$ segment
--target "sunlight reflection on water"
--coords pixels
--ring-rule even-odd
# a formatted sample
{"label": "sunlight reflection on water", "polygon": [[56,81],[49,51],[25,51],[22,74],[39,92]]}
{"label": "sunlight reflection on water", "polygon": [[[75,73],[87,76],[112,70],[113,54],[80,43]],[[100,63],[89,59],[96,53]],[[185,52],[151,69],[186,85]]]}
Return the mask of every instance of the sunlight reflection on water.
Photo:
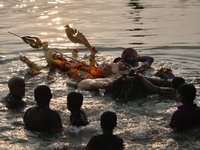
{"label": "sunlight reflection on water", "polygon": [[[149,55],[155,58],[152,68],[148,73],[152,75],[160,68],[164,66],[171,68],[176,76],[182,76],[189,82],[194,83],[197,88],[197,104],[199,104],[200,93],[199,60],[200,56],[199,49],[200,22],[198,17],[200,12],[199,5],[199,1],[191,0],[169,1],[121,0],[117,1],[111,0],[102,1],[100,0],[94,1],[90,0],[78,1],[66,0],[58,1],[51,1],[45,0],[41,1],[33,0],[18,1],[8,0],[4,0],[0,2],[0,15],[1,23],[0,28],[1,34],[0,39],[1,43],[0,60],[1,67],[0,84],[1,98],[8,94],[7,81],[11,76],[16,75],[26,70],[27,66],[18,60],[20,51],[32,60],[42,66],[46,65],[41,50],[31,48],[17,37],[8,34],[8,30],[21,36],[28,35],[38,36],[43,41],[48,41],[51,48],[62,52],[70,56],[73,48],[79,49],[81,58],[86,54],[87,56],[89,52],[83,45],[71,43],[64,32],[64,25],[71,24],[84,34],[92,45],[98,48],[100,55],[96,60],[100,63],[110,61],[116,57],[120,57],[123,49],[127,47],[133,47],[138,51],[140,55]],[[53,98],[51,104],[52,108],[58,110],[62,118],[64,127],[64,132],[60,134],[52,136],[29,132],[23,128],[22,114],[24,110],[20,111],[9,111],[0,102],[0,114],[2,117],[0,124],[0,149],[52,149],[63,145],[68,145],[75,150],[80,150],[89,140],[91,136],[101,132],[99,125],[99,119],[101,114],[107,110],[116,111],[118,116],[118,125],[114,132],[124,139],[127,150],[138,149],[186,149],[189,147],[192,149],[198,149],[199,143],[198,136],[199,128],[193,131],[189,131],[181,135],[174,135],[170,134],[171,130],[167,126],[172,114],[180,103],[166,98],[162,98],[156,95],[152,95],[146,98],[132,101],[125,104],[120,104],[115,102],[108,97],[104,97],[102,92],[101,94],[85,91],[81,91],[84,96],[84,102],[83,109],[86,113],[90,121],[90,125],[80,129],[69,127],[69,112],[66,106],[66,97],[69,92],[76,89],[67,86],[66,81],[70,79],[64,74],[57,73],[55,81],[47,81],[46,76],[48,69],[43,69],[39,75],[34,77],[26,76],[26,95],[25,99],[28,103],[28,107],[34,105],[33,94],[34,87],[39,84],[48,84],[52,90],[53,94]]]}

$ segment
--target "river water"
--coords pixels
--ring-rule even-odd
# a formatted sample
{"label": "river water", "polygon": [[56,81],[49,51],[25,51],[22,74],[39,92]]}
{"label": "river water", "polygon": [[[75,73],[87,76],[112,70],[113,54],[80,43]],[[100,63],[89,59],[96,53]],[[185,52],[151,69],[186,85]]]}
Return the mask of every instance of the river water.
{"label": "river water", "polygon": [[[200,10],[200,0],[152,0],[150,1],[144,0],[58,0],[1,0],[0,5],[0,63],[1,67],[0,82],[1,99],[8,94],[7,80],[14,75],[24,76],[26,83],[26,94],[25,99],[28,105],[24,110],[8,110],[0,102],[0,113],[1,117],[0,126],[0,148],[5,150],[44,149],[52,149],[61,147],[65,145],[69,146],[71,150],[79,150],[83,148],[92,136],[101,132],[99,121],[100,116],[103,112],[108,110],[115,111],[118,117],[118,125],[114,132],[123,139],[127,150],[176,149],[199,149],[200,145],[200,129],[194,129],[178,135],[171,133],[171,129],[168,126],[171,116],[180,103],[170,99],[161,97],[157,95],[151,95],[145,98],[131,101],[126,104],[116,103],[111,98],[103,96],[102,92],[98,93],[84,91],[80,91],[84,96],[83,110],[86,112],[91,124],[83,128],[73,128],[69,126],[69,112],[66,105],[66,98],[67,94],[75,89],[66,85],[66,81],[70,80],[67,76],[59,73],[55,75],[55,80],[51,82],[46,79],[47,70],[44,69],[39,75],[34,76],[22,75],[28,67],[19,60],[19,52],[21,52],[39,65],[46,65],[42,52],[32,48],[26,44],[19,38],[8,33],[8,31],[21,35],[37,36],[43,41],[48,41],[51,48],[57,50],[70,56],[72,48],[78,48],[80,56],[90,53],[84,46],[72,43],[66,36],[64,29],[64,25],[71,24],[85,35],[91,45],[97,47],[100,53],[98,59],[99,63],[119,57],[124,48],[131,47],[136,49],[140,55],[148,55],[154,57],[154,62],[148,75],[153,75],[158,69],[164,66],[172,69],[175,76],[180,76],[186,79],[186,81],[194,84],[197,89],[196,103],[199,104],[200,94],[200,69],[199,65],[200,51],[200,22],[199,18]],[[35,133],[30,132],[24,129],[22,118],[23,112],[29,107],[34,105],[33,90],[38,84],[46,84],[52,89],[53,97],[50,107],[58,111],[61,116],[64,127],[64,132],[55,135]]]}

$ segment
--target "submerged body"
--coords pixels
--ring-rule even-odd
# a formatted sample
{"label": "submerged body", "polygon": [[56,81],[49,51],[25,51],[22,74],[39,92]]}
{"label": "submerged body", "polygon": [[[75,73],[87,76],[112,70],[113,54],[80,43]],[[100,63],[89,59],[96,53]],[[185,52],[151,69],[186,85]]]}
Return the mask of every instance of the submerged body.
{"label": "submerged body", "polygon": [[180,131],[182,131],[189,128],[190,127],[197,125],[200,127],[200,107],[199,107],[195,104],[184,104],[180,106],[179,105],[176,111],[174,113],[171,119],[170,123],[170,127],[174,129],[179,132]]}
{"label": "submerged body", "polygon": [[50,102],[51,98],[52,100],[52,95],[51,91],[49,87],[45,85],[38,85],[34,90],[34,97],[37,105],[32,107],[28,108],[24,114],[23,119],[25,126],[26,129],[32,131],[41,132],[45,132],[54,133],[61,132],[63,128],[61,119],[57,111],[52,110],[49,106]]}
{"label": "submerged body", "polygon": [[189,84],[185,83],[181,85],[180,85],[178,89],[177,95],[182,105],[178,107],[178,108],[173,114],[170,122],[170,126],[176,134],[177,133],[178,133],[186,130],[192,127],[196,126],[200,127],[200,107],[195,104],[194,101],[196,97],[196,89],[194,85],[193,84]]}
{"label": "submerged body", "polygon": [[26,104],[24,100],[23,102],[23,98],[25,95],[25,81],[24,79],[20,77],[15,76],[11,78],[10,78],[8,82],[9,93],[8,94],[5,98],[3,98],[2,102],[5,104],[8,109],[14,109],[23,108],[25,105]]}
{"label": "submerged body", "polygon": [[23,118],[25,125],[26,128],[31,131],[44,132],[51,132],[52,130],[53,129],[62,128],[61,118],[57,112],[52,110],[48,107],[35,106],[28,109],[24,115]]}

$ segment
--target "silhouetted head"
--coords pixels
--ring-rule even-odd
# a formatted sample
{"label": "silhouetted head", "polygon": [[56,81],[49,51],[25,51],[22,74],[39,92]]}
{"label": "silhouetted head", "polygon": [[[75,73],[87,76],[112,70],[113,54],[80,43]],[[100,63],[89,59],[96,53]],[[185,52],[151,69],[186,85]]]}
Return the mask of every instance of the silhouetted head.
{"label": "silhouetted head", "polygon": [[67,106],[69,111],[76,110],[80,110],[83,102],[83,95],[80,93],[76,92],[72,92],[68,94],[67,99]]}
{"label": "silhouetted head", "polygon": [[35,100],[37,104],[37,105],[42,106],[46,106],[46,105],[48,106],[52,97],[52,95],[51,91],[49,87],[45,85],[40,85],[36,87],[34,91],[34,94]]}
{"label": "silhouetted head", "polygon": [[112,130],[116,127],[117,123],[117,117],[115,113],[113,112],[108,111],[104,112],[101,116],[101,121],[100,125],[101,123],[101,128],[104,129],[108,130]]}
{"label": "silhouetted head", "polygon": [[137,51],[132,48],[127,48],[123,51],[122,56],[122,57],[126,63],[130,64],[132,67],[135,67],[139,65],[138,60],[139,55],[138,55]]}
{"label": "silhouetted head", "polygon": [[193,103],[194,100],[196,96],[196,89],[194,85],[192,84],[187,84],[185,83],[181,85],[180,86],[178,89],[179,98],[181,102],[189,103]]}
{"label": "silhouetted head", "polygon": [[13,97],[17,99],[21,99],[25,94],[25,83],[24,79],[20,77],[15,76],[11,78],[10,78],[8,82],[8,87],[10,91],[10,93]]}
{"label": "silhouetted head", "polygon": [[178,89],[180,85],[185,83],[185,80],[181,77],[174,77],[172,81],[172,86],[174,89]]}

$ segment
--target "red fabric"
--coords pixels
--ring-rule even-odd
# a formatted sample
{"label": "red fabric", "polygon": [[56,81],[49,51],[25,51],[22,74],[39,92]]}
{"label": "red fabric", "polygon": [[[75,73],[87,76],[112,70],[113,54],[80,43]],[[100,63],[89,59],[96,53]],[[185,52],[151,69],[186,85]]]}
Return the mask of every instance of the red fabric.
{"label": "red fabric", "polygon": [[71,68],[68,70],[68,74],[67,75],[73,78],[80,78],[89,79],[93,79],[96,77],[94,77],[89,73],[85,71],[83,71],[77,68]]}

